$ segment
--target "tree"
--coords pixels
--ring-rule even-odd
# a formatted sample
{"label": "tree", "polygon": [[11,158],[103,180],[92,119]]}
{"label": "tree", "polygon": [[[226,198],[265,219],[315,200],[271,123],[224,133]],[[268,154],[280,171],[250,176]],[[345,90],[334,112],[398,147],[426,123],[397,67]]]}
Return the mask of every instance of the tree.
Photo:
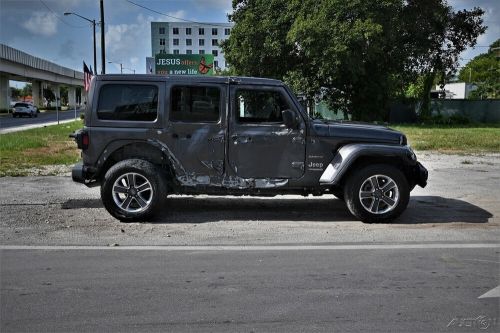
{"label": "tree", "polygon": [[55,100],[56,97],[54,93],[50,88],[45,88],[47,89],[43,89],[43,96],[47,102],[47,106],[50,107],[50,103]]}
{"label": "tree", "polygon": [[391,99],[404,94],[406,87],[420,76],[424,77],[423,94],[427,95],[437,74],[449,75],[454,70],[458,56],[467,46],[474,45],[477,36],[484,31],[481,17],[483,10],[476,8],[470,11],[453,12],[444,0],[278,0],[233,0],[233,13],[229,17],[235,24],[230,37],[222,46],[227,60],[236,74],[269,77],[285,80],[294,90],[312,98],[321,91],[324,99],[336,109],[348,109],[354,120],[380,120],[386,117],[387,106]]}
{"label": "tree", "polygon": [[21,90],[21,96],[24,98],[30,96],[32,96],[32,84],[30,83],[26,83],[24,87]]}
{"label": "tree", "polygon": [[470,94],[470,98],[475,99],[492,98],[496,98],[500,97],[500,58],[497,51],[500,44],[500,39],[491,44],[487,53],[481,54],[475,57],[466,64],[460,71],[458,76],[460,81],[477,84],[478,88]]}
{"label": "tree", "polygon": [[18,99],[21,95],[21,89],[14,87],[10,87],[11,93],[11,99],[15,101],[15,100],[19,100]]}

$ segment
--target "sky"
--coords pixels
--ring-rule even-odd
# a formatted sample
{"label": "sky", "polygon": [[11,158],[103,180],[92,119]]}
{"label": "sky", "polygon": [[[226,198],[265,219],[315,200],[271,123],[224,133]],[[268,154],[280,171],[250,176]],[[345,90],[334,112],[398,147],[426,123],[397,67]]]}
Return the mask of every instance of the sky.
{"label": "sky", "polygon": [[[0,43],[4,44],[66,67],[82,71],[82,60],[89,65],[93,64],[92,24],[74,15],[64,16],[63,12],[73,12],[90,19],[99,20],[99,0],[0,0]],[[145,58],[151,55],[150,21],[174,21],[172,19],[136,6],[125,0],[104,0],[106,51],[106,60],[118,64],[106,64],[106,73],[120,73],[119,62],[123,64],[125,74],[135,68],[136,73],[145,73]],[[231,0],[130,0],[136,3],[174,17],[202,22],[227,22],[227,14],[231,12]],[[488,27],[487,32],[479,37],[476,48],[466,50],[462,55],[462,65],[475,56],[488,50],[487,46],[500,37],[500,0],[449,0],[449,4],[455,9],[469,9],[475,6],[483,8],[486,12],[484,17],[485,23]],[[97,65],[100,72],[100,28],[97,26]]]}

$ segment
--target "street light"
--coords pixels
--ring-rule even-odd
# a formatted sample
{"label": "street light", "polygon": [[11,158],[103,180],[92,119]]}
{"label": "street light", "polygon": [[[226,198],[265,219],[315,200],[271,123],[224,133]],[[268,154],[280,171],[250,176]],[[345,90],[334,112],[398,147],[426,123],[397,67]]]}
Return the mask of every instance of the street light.
{"label": "street light", "polygon": [[108,63],[112,64],[110,63],[119,64],[120,66],[120,73],[123,74],[123,67],[122,63],[112,62],[113,61],[108,61]]}
{"label": "street light", "polygon": [[91,20],[76,13],[70,12],[65,12],[64,15],[66,16],[70,15],[74,15],[79,17],[91,23],[92,23],[93,29],[93,51],[94,69],[94,74],[97,74],[96,54],[96,23],[95,19],[93,20]]}

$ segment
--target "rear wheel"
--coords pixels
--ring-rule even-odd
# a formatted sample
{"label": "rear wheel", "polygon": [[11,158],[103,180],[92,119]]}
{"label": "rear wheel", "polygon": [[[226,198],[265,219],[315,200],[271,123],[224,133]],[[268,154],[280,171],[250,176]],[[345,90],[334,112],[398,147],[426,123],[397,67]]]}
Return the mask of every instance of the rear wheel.
{"label": "rear wheel", "polygon": [[130,159],[119,162],[113,166],[107,171],[101,186],[101,197],[105,207],[111,215],[124,222],[143,221],[153,216],[160,211],[163,202],[166,196],[167,191],[164,177],[162,177],[162,172],[154,165],[148,161],[137,159]]}
{"label": "rear wheel", "polygon": [[398,217],[408,206],[410,189],[406,177],[399,169],[390,165],[384,165],[380,164],[365,167],[351,174],[346,184],[344,193],[347,206],[353,215],[365,222],[371,223],[388,222]]}

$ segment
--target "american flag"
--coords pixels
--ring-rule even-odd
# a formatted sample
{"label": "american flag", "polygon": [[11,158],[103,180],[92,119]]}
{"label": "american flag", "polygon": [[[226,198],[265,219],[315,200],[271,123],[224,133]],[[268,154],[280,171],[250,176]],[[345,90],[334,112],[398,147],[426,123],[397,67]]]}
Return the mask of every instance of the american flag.
{"label": "american flag", "polygon": [[89,69],[85,63],[86,62],[83,62],[84,80],[84,88],[86,92],[89,92],[91,80],[93,76],[92,70],[89,70]]}

